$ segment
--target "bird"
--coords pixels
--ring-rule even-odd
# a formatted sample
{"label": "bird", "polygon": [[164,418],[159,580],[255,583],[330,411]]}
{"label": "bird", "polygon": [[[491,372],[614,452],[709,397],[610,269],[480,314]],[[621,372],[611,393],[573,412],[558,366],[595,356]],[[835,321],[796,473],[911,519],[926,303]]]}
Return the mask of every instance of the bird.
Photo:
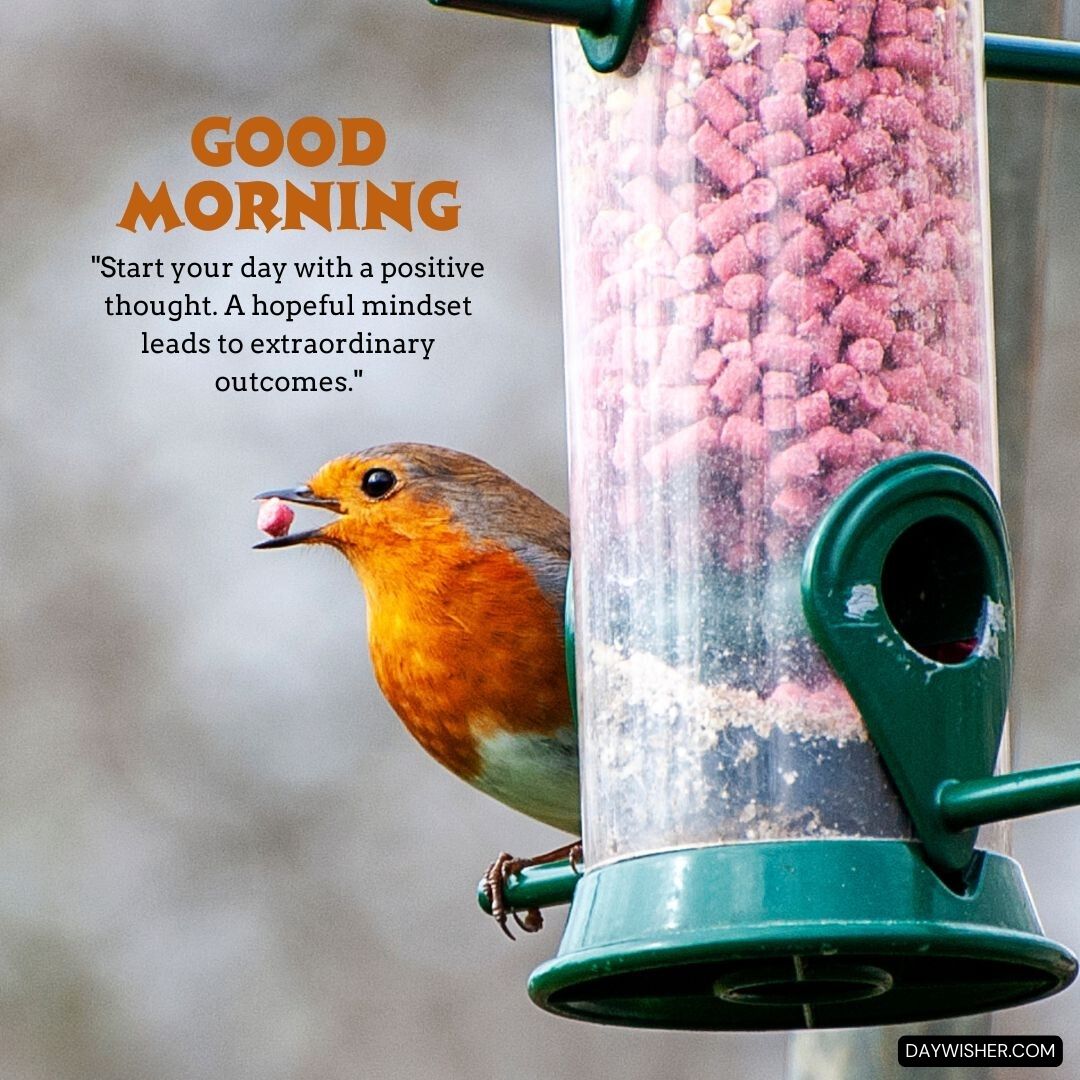
{"label": "bird", "polygon": [[[416,741],[438,762],[478,790],[531,817],[575,836],[581,836],[578,743],[566,672],[563,615],[570,555],[569,523],[564,514],[487,462],[455,449],[398,441],[328,460],[302,486],[263,492],[254,498],[321,508],[336,515],[328,524],[289,534],[289,512],[257,550],[319,544],[338,550],[353,568],[366,600],[368,645],[374,674],[383,695]],[[511,939],[503,890],[508,879],[526,866],[568,858],[576,869],[582,853],[579,840],[533,858],[515,858],[502,851],[482,878],[492,915]],[[522,915],[509,911],[521,929],[532,933],[544,924],[538,909]]]}

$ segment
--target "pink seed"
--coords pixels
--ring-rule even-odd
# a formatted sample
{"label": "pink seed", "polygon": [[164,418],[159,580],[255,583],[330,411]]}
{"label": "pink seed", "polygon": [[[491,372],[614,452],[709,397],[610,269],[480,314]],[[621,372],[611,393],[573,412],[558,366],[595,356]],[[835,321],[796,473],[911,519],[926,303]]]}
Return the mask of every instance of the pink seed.
{"label": "pink seed", "polygon": [[819,185],[807,189],[797,194],[795,200],[795,204],[801,213],[806,217],[818,220],[824,212],[831,206],[833,196],[827,186]]}
{"label": "pink seed", "polygon": [[257,519],[257,525],[260,530],[272,537],[277,538],[287,535],[295,516],[294,511],[286,504],[276,497],[262,502],[259,509]]}
{"label": "pink seed", "polygon": [[855,122],[843,112],[821,112],[810,118],[807,123],[807,134],[811,148],[816,152],[828,150],[855,131]]}
{"label": "pink seed", "polygon": [[896,331],[895,324],[885,312],[847,294],[835,307],[830,317],[831,321],[848,333],[861,337],[874,337],[885,347],[889,346]]}
{"label": "pink seed", "polygon": [[[717,203],[707,204],[703,209],[699,224],[700,230],[713,248],[718,249],[734,236],[745,231],[754,219],[755,211],[749,206],[743,194],[739,193]],[[753,180],[752,184],[759,183]],[[775,202],[775,189],[773,193]]]}
{"label": "pink seed", "polygon": [[903,34],[907,31],[906,6],[901,0],[879,0],[874,16],[873,27],[877,35],[883,36]]}
{"label": "pink seed", "polygon": [[731,308],[719,307],[713,312],[712,321],[712,340],[714,344],[725,345],[731,342],[748,339],[750,332],[749,316],[747,312]]}
{"label": "pink seed", "polygon": [[865,39],[869,34],[873,10],[873,3],[868,6],[852,3],[842,4],[843,13],[840,20],[839,28],[842,34],[846,34],[858,39]]}
{"label": "pink seed", "polygon": [[831,307],[835,301],[836,291],[833,286],[818,275],[801,276],[784,269],[773,280],[769,287],[768,297],[779,310],[801,324],[818,312]]}
{"label": "pink seed", "polygon": [[768,449],[768,434],[761,423],[741,415],[731,415],[724,423],[720,441],[722,447],[730,452],[742,457],[757,460],[764,460]]}
{"label": "pink seed", "polygon": [[746,230],[745,239],[745,246],[750,253],[757,258],[764,259],[770,259],[776,255],[782,247],[783,239],[776,225],[768,221],[759,221]]}
{"label": "pink seed", "polygon": [[841,143],[837,148],[845,163],[853,170],[864,169],[889,157],[893,147],[893,140],[884,128],[869,127],[855,133]]}
{"label": "pink seed", "polygon": [[888,393],[889,398],[894,401],[919,407],[923,405],[928,393],[928,386],[925,371],[920,365],[880,372],[880,379]]}
{"label": "pink seed", "polygon": [[766,371],[762,377],[762,394],[766,401],[776,398],[795,398],[797,394],[797,382],[793,373],[778,371]]}
{"label": "pink seed", "polygon": [[753,340],[752,349],[754,362],[763,369],[792,372],[798,377],[804,378],[808,376],[813,362],[814,346],[810,343],[788,333],[772,331],[759,332]]}
{"label": "pink seed", "polygon": [[823,184],[833,187],[840,185],[846,179],[847,173],[841,157],[832,150],[814,154],[786,165],[776,166],[769,174],[782,198],[794,198],[800,190]]}
{"label": "pink seed", "polygon": [[851,37],[842,35],[836,37],[826,48],[825,53],[830,65],[837,74],[844,77],[852,75],[863,59],[865,50],[862,42]]}
{"label": "pink seed", "polygon": [[952,128],[960,114],[960,101],[954,90],[946,84],[940,84],[929,88],[924,100],[924,109],[926,113],[935,123],[947,128]]}
{"label": "pink seed", "polygon": [[785,47],[786,35],[784,30],[759,25],[754,32],[754,38],[759,44],[751,59],[756,60],[764,70],[769,70],[782,59]]}
{"label": "pink seed", "polygon": [[732,128],[728,135],[728,139],[737,149],[744,150],[760,139],[764,130],[761,124],[756,121],[747,121]]}
{"label": "pink seed", "polygon": [[804,64],[794,57],[789,56],[781,59],[771,67],[771,79],[774,89],[780,93],[786,93],[801,94],[806,87],[807,75]]}
{"label": "pink seed", "polygon": [[700,382],[711,383],[720,372],[724,364],[724,357],[720,352],[714,349],[706,349],[699,353],[694,362],[691,371],[692,377]]}
{"label": "pink seed", "polygon": [[769,467],[769,480],[778,486],[805,481],[817,476],[821,470],[820,458],[807,441],[789,447],[773,457]]}
{"label": "pink seed", "polygon": [[876,67],[874,71],[875,89],[877,93],[889,95],[900,95],[904,88],[904,78],[897,69],[888,67]]}
{"label": "pink seed", "polygon": [[694,104],[703,117],[707,119],[715,130],[721,134],[726,134],[733,128],[747,119],[746,109],[716,76],[707,79],[699,86],[694,95]]}
{"label": "pink seed", "polygon": [[944,68],[944,57],[940,47],[918,41],[908,35],[878,38],[875,47],[875,58],[879,65],[894,67],[912,76],[929,77]]}
{"label": "pink seed", "polygon": [[723,295],[725,303],[730,307],[743,311],[749,311],[760,306],[765,296],[766,287],[764,278],[760,275],[751,273],[737,274],[730,278],[725,285]]}
{"label": "pink seed", "polygon": [[761,119],[766,129],[771,132],[787,130],[801,134],[806,130],[807,118],[807,106],[803,94],[782,93],[772,95],[763,99],[758,106]]}
{"label": "pink seed", "polygon": [[[744,273],[754,268],[758,257],[748,249],[748,239],[740,235],[736,235],[714,254],[711,260],[711,271],[718,281],[725,282],[736,275]],[[760,227],[756,225],[751,228],[747,235]]]}
{"label": "pink seed", "polygon": [[781,268],[794,274],[803,274],[824,258],[828,248],[825,236],[821,229],[811,224],[800,229],[787,239],[779,255],[777,262]]}
{"label": "pink seed", "polygon": [[841,290],[846,292],[861,280],[865,272],[865,265],[856,253],[847,248],[839,247],[829,259],[822,271],[822,276],[834,284]]}
{"label": "pink seed", "polygon": [[862,117],[865,122],[880,124],[894,135],[906,135],[918,129],[922,121],[918,107],[904,97],[897,95],[888,95],[879,93],[868,98],[863,107]]}
{"label": "pink seed", "polygon": [[846,362],[864,374],[872,374],[881,370],[883,362],[884,350],[880,342],[873,338],[858,338],[851,342],[847,347],[845,355]]}
{"label": "pink seed", "polygon": [[918,414],[913,407],[900,403],[890,402],[881,409],[870,423],[869,429],[885,442],[898,442],[902,444],[912,444],[916,441],[917,427],[916,418]]}
{"label": "pink seed", "polygon": [[761,216],[772,211],[776,205],[779,197],[776,187],[771,180],[764,178],[749,180],[742,192],[744,204],[749,212],[757,216]]}
{"label": "pink seed", "polygon": [[849,465],[852,461],[855,449],[853,437],[842,432],[833,425],[825,425],[812,432],[807,442],[828,468],[835,468]]}
{"label": "pink seed", "polygon": [[702,124],[691,138],[689,145],[693,153],[717,180],[730,192],[736,192],[756,175],[755,165],[723,137],[707,120]]}
{"label": "pink seed", "polygon": [[874,78],[870,71],[865,68],[859,68],[852,75],[845,77],[838,77],[822,82],[819,88],[819,95],[826,108],[831,111],[858,108],[874,89]]}
{"label": "pink seed", "polygon": [[824,391],[818,390],[798,400],[795,404],[795,412],[796,426],[801,432],[809,434],[825,429],[831,418],[831,405],[828,395]]}
{"label": "pink seed", "polygon": [[933,40],[938,25],[934,13],[928,8],[914,8],[908,11],[907,20],[907,28],[909,33],[919,41],[928,42]]}
{"label": "pink seed", "polygon": [[808,526],[814,519],[817,506],[817,500],[813,492],[805,487],[787,486],[782,489],[772,502],[770,507],[773,513],[790,527]]}
{"label": "pink seed", "polygon": [[889,401],[889,394],[878,375],[865,375],[860,379],[858,392],[855,399],[856,406],[863,413],[869,415],[878,412],[886,406]]}
{"label": "pink seed", "polygon": [[822,215],[822,219],[831,236],[838,241],[843,241],[847,239],[854,233],[860,222],[860,215],[852,199],[840,199]]}
{"label": "pink seed", "polygon": [[691,103],[685,101],[667,110],[665,118],[665,128],[669,134],[685,138],[689,137],[696,129],[699,122],[696,111]]}
{"label": "pink seed", "polygon": [[736,412],[740,410],[750,395],[758,386],[760,379],[760,372],[752,360],[732,360],[722,371],[713,386],[711,392],[726,412]]}
{"label": "pink seed", "polygon": [[852,463],[859,468],[865,468],[883,458],[883,451],[881,440],[875,433],[866,428],[856,428],[851,433]]}
{"label": "pink seed", "polygon": [[747,63],[736,63],[726,67],[720,77],[725,86],[746,104],[755,105],[759,102],[765,91],[767,82],[765,74],[760,67]]}
{"label": "pink seed", "polygon": [[719,444],[723,421],[716,417],[707,417],[680,430],[647,452],[641,460],[645,467],[653,476],[663,476],[696,457],[713,449]]}
{"label": "pink seed", "polygon": [[806,22],[808,27],[819,35],[831,35],[838,29],[840,20],[840,10],[834,0],[809,0],[806,9]]}
{"label": "pink seed", "polygon": [[850,365],[845,363],[836,363],[820,372],[815,381],[816,386],[825,391],[831,399],[838,402],[850,400],[858,394],[860,373]]}
{"label": "pink seed", "polygon": [[794,402],[787,398],[765,398],[763,404],[763,420],[766,430],[771,433],[777,434],[788,433],[796,428],[796,410]]}
{"label": "pink seed", "polygon": [[797,26],[789,31],[785,43],[785,49],[786,53],[805,63],[818,55],[821,47],[820,38],[810,28]]}
{"label": "pink seed", "polygon": [[765,136],[747,149],[747,155],[763,172],[775,166],[787,164],[805,156],[806,148],[801,138],[792,131],[780,131]]}
{"label": "pink seed", "polygon": [[676,254],[682,257],[694,253],[697,249],[699,239],[697,223],[693,213],[688,211],[679,214],[670,224],[668,228],[667,237],[669,243]]}

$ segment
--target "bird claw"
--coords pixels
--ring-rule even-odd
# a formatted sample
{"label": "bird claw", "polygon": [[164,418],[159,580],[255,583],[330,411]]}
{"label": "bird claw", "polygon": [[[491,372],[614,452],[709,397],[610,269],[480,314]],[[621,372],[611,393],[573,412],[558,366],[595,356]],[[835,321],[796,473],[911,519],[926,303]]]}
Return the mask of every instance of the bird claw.
{"label": "bird claw", "polygon": [[511,940],[516,940],[508,925],[508,916],[512,916],[519,928],[528,934],[539,931],[543,925],[543,917],[538,909],[529,909],[523,917],[507,907],[505,899],[505,887],[508,879],[529,864],[531,860],[516,858],[505,852],[501,852],[496,859],[488,868],[483,877],[483,887],[490,904],[491,914],[505,935]]}
{"label": "bird claw", "polygon": [[540,909],[533,908],[526,911],[524,917],[520,916],[518,912],[513,912],[513,916],[518,926],[526,933],[534,933],[539,931],[543,928],[544,922]]}
{"label": "bird claw", "polygon": [[567,855],[570,868],[576,875],[581,876],[583,872],[581,868],[584,862],[582,841],[578,841],[570,846]]}
{"label": "bird claw", "polygon": [[508,879],[528,867],[550,863],[562,858],[568,858],[571,870],[580,876],[583,857],[582,845],[580,841],[532,858],[516,858],[503,851],[489,867],[482,880],[484,892],[488,899],[491,914],[508,938],[516,940],[508,925],[508,916],[512,916],[519,928],[527,933],[535,933],[542,929],[544,922],[541,912],[538,908],[528,909],[523,916],[506,906],[505,889]]}

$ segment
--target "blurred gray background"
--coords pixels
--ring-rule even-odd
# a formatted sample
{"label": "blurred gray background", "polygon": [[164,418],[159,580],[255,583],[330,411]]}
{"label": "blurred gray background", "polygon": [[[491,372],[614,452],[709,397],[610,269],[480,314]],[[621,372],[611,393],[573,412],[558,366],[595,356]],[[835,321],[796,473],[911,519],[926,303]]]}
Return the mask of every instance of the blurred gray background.
{"label": "blurred gray background", "polygon": [[[0,651],[0,1075],[6,1080],[331,1080],[779,1078],[795,1067],[784,1036],[650,1034],[569,1023],[542,1014],[525,997],[527,972],[556,948],[558,927],[511,946],[474,907],[474,881],[499,848],[528,854],[560,841],[557,835],[468,790],[415,747],[376,690],[367,661],[362,598],[345,564],[331,552],[252,553],[255,491],[301,482],[329,456],[403,437],[453,445],[490,459],[558,505],[565,505],[565,460],[549,42],[543,28],[433,10],[421,0],[142,1],[8,0],[0,11],[2,262],[2,640]],[[1080,182],[1080,91],[1011,84],[990,87],[999,356],[1002,382],[1004,496],[1017,547],[1022,627],[1016,696],[1018,766],[1080,758],[1080,441]],[[455,254],[487,263],[473,320],[440,324],[433,359],[366,360],[362,386],[342,395],[216,394],[212,374],[252,369],[213,357],[140,357],[137,320],[105,319],[90,256],[280,259],[339,253],[354,259]],[[130,236],[113,227],[134,180],[184,187],[207,174],[187,148],[193,122],[209,114],[375,115],[390,134],[381,179],[457,177],[463,211],[456,233],[248,235],[230,230]],[[1014,838],[1049,934],[1080,949],[1080,813],[1020,823]],[[995,1018],[997,1031],[1065,1035],[1064,1077],[1080,1078],[1080,988]],[[988,2],[991,29],[1080,35],[1080,4]]]}

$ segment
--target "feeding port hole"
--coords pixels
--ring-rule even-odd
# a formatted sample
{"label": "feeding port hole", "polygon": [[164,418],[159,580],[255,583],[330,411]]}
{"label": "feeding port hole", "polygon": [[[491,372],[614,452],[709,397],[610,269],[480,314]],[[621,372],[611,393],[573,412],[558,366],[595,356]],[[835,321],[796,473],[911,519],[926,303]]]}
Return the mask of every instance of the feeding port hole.
{"label": "feeding port hole", "polygon": [[921,654],[941,663],[954,664],[964,662],[978,645],[987,595],[990,590],[988,565],[979,540],[966,525],[952,517],[941,515],[927,518],[907,528],[892,545],[885,559],[882,571],[882,601],[890,620],[907,643]]}

